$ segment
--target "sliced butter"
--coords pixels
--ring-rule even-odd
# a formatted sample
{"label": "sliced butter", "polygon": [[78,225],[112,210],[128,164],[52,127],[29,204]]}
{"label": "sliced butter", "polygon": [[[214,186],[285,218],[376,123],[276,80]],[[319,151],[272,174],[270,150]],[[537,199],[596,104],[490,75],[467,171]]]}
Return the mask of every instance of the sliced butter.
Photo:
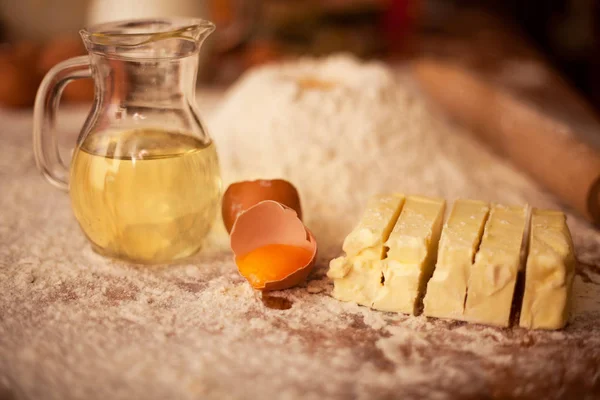
{"label": "sliced butter", "polygon": [[347,257],[354,257],[360,253],[366,259],[372,259],[381,260],[385,253],[384,248],[384,244],[387,239],[397,220],[403,205],[405,199],[403,195],[399,194],[394,194],[390,195],[380,195],[372,197],[369,201],[366,209],[359,223],[345,239],[343,245],[343,249]]}
{"label": "sliced butter", "polygon": [[489,205],[485,202],[470,200],[457,200],[454,204],[449,216],[443,228],[440,241],[436,266],[432,277],[427,286],[427,292],[424,299],[424,315],[441,318],[462,319],[469,276],[479,244],[481,240],[485,223],[489,213]]}
{"label": "sliced butter", "polygon": [[330,268],[328,275],[334,282],[333,297],[341,301],[352,302],[368,307],[372,307],[373,299],[378,291],[381,287],[382,265],[382,260],[371,260],[361,259],[360,257],[354,258],[339,257],[330,262]]}
{"label": "sliced butter", "polygon": [[386,258],[383,263],[383,285],[378,291],[373,303],[373,308],[385,311],[393,311],[414,314],[433,270],[442,226],[445,204],[443,199],[428,198],[419,196],[408,196],[401,213],[385,245],[389,248]]}
{"label": "sliced butter", "polygon": [[529,249],[529,253],[526,264],[525,286],[519,323],[521,327],[533,329],[560,329],[567,324],[572,285],[576,264],[571,236],[566,223],[566,217],[562,212],[556,211],[534,209],[532,214]]}
{"label": "sliced butter", "polygon": [[494,204],[491,209],[489,217],[486,223],[480,247],[475,259],[468,282],[467,297],[464,313],[465,320],[473,322],[505,327],[509,325],[511,308],[516,281],[521,262],[521,251],[526,221],[526,209],[522,207],[508,207]]}
{"label": "sliced butter", "polygon": [[404,196],[399,194],[374,196],[369,202],[361,220],[354,230],[348,235],[344,242],[343,248],[346,254],[331,261],[328,276],[333,279],[334,283],[333,297],[342,301],[353,302],[370,307],[377,292],[381,287],[382,265],[382,259],[385,255],[385,243],[398,218],[405,200]]}

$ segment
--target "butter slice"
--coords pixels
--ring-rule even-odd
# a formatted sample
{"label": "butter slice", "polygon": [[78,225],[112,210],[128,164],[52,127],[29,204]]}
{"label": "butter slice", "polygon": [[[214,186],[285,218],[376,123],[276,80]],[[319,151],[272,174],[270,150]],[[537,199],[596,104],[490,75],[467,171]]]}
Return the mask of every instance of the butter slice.
{"label": "butter slice", "polygon": [[381,260],[385,254],[384,244],[393,228],[398,218],[405,200],[404,196],[400,194],[393,194],[391,195],[380,195],[372,197],[369,202],[360,222],[346,238],[343,244],[343,249],[348,257],[353,257],[359,254],[365,259],[370,259]]}
{"label": "butter slice", "polygon": [[383,287],[378,291],[373,303],[373,308],[385,311],[392,311],[415,314],[417,306],[425,290],[427,282],[431,276],[434,267],[443,219],[445,206],[445,200],[418,196],[409,196],[395,225],[386,244],[389,249],[386,258],[383,263]]}
{"label": "butter slice", "polygon": [[565,215],[560,211],[542,210],[534,209],[532,215],[529,250],[526,266],[525,285],[519,325],[524,328],[535,329],[560,329],[567,324],[570,303],[572,284],[576,266],[576,262],[572,240],[566,221]]}
{"label": "butter slice", "polygon": [[522,246],[526,222],[526,209],[522,207],[508,207],[494,204],[491,209],[489,218],[486,224],[480,247],[475,259],[468,282],[467,297],[464,313],[465,319],[472,322],[507,327],[509,324],[511,308],[517,276],[521,264],[522,252]]}
{"label": "butter slice", "polygon": [[470,200],[456,200],[442,231],[439,248],[436,267],[432,277],[427,286],[427,292],[424,299],[424,314],[428,316],[442,318],[463,319],[463,314],[469,276],[479,244],[481,240],[485,223],[489,213],[489,205],[485,202]]}
{"label": "butter slice", "polygon": [[373,303],[373,299],[381,287],[382,265],[382,260],[369,260],[358,257],[354,258],[339,257],[331,261],[328,275],[334,282],[333,297],[341,301],[352,302],[368,307],[372,307]]}
{"label": "butter slice", "polygon": [[331,260],[328,275],[334,282],[333,297],[341,301],[354,302],[371,308],[376,292],[381,289],[382,261],[386,250],[384,245],[398,218],[405,200],[404,196],[399,194],[381,195],[371,198],[360,222],[344,241],[343,249],[347,255]]}

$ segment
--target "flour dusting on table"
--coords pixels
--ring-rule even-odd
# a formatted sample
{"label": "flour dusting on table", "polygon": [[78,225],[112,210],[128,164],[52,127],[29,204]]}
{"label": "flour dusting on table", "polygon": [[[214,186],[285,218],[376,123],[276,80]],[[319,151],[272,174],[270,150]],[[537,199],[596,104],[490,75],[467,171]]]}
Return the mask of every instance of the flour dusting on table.
{"label": "flour dusting on table", "polygon": [[[274,294],[293,302],[290,310],[268,310],[236,271],[222,226],[217,225],[206,249],[191,260],[171,266],[143,267],[107,260],[92,252],[74,220],[67,197],[43,181],[33,163],[30,141],[31,116],[0,111],[3,129],[0,139],[0,398],[19,399],[196,399],[249,398],[315,399],[432,398],[440,399],[483,398],[584,398],[584,393],[600,393],[600,234],[575,216],[568,216],[581,265],[575,283],[574,320],[563,332],[540,332],[494,328],[379,312],[331,299],[331,284],[325,275],[328,259],[340,251],[339,245],[373,192],[388,191],[483,199],[508,203],[558,207],[555,201],[517,171],[451,125],[427,105],[406,75],[398,76],[381,64],[363,64],[344,55],[319,61],[311,60],[265,67],[248,73],[226,94],[221,107],[206,120],[219,149],[225,181],[257,177],[286,177],[300,188],[309,227],[313,228],[322,249],[319,265],[305,286]],[[216,101],[200,92],[200,110]],[[66,111],[68,121],[82,119],[83,111]],[[71,122],[70,128],[74,134],[78,124]]]}

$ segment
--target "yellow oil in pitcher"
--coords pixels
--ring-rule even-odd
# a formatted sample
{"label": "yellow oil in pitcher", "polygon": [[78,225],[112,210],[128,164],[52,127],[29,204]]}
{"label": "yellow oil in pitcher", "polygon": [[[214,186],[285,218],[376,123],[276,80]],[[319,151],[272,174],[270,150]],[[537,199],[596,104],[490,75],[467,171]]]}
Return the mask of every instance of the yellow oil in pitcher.
{"label": "yellow oil in pitcher", "polygon": [[123,132],[93,134],[86,138],[75,154],[72,162],[70,182],[70,194],[75,216],[97,252],[109,256],[141,263],[161,263],[189,256],[198,251],[216,216],[219,203],[221,186],[217,154],[213,142],[206,144],[194,137],[183,134],[158,130],[143,129]]}

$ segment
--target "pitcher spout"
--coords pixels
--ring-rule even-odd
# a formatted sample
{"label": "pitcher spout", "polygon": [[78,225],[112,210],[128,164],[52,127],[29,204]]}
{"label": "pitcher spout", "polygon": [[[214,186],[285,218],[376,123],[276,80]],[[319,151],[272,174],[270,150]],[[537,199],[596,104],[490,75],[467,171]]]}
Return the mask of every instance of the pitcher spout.
{"label": "pitcher spout", "polygon": [[216,28],[214,23],[206,20],[196,20],[197,22],[196,24],[190,27],[192,36],[195,39],[198,49],[202,46],[203,42],[214,32]]}
{"label": "pitcher spout", "polygon": [[167,18],[163,19],[146,19],[110,22],[98,25],[79,31],[88,51],[92,53],[101,54],[113,58],[180,58],[198,52],[204,41],[215,29],[215,25],[211,22],[203,19],[179,18]]}

